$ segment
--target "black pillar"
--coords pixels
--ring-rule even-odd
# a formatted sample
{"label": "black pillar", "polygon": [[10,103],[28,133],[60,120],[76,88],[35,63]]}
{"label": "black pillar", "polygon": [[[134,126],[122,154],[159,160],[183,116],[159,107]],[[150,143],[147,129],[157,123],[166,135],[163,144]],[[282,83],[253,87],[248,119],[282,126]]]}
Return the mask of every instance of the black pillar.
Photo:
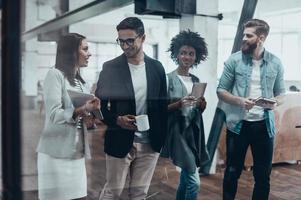
{"label": "black pillar", "polygon": [[234,43],[232,50],[232,53],[234,53],[240,50],[241,45],[243,36],[243,25],[247,20],[252,19],[255,12],[256,7],[257,3],[258,0],[245,0],[243,6],[237,30]]}
{"label": "black pillar", "polygon": [[22,200],[21,189],[21,158],[20,153],[21,149],[20,122],[20,95],[21,69],[20,62],[21,58],[20,49],[20,34],[21,26],[20,22],[21,10],[21,2],[18,0],[8,0],[2,2],[2,71],[1,78],[2,92],[1,96],[2,106],[2,125],[1,129],[2,135],[2,166],[3,188],[3,199],[8,200]]}

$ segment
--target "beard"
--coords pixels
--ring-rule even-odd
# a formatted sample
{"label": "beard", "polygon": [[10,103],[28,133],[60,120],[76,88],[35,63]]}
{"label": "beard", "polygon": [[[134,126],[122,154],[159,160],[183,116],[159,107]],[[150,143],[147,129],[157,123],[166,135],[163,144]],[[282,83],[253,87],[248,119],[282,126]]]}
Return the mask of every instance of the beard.
{"label": "beard", "polygon": [[254,43],[250,44],[246,41],[243,41],[241,46],[241,50],[243,54],[253,54],[254,51],[257,47],[257,43]]}
{"label": "beard", "polygon": [[126,56],[126,57],[130,58],[134,57],[136,53],[134,52],[136,51],[130,50],[126,50],[128,51],[124,51],[124,53]]}
{"label": "beard", "polygon": [[126,55],[127,58],[135,58],[139,53],[142,49],[142,46],[138,47],[130,47],[129,49],[125,50],[123,50],[125,55]]}

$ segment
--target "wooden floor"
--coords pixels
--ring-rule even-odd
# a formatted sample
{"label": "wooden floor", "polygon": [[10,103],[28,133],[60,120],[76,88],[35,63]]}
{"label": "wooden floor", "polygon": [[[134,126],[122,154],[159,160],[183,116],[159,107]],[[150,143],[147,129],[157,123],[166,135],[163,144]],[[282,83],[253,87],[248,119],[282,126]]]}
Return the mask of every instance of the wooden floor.
{"label": "wooden floor", "polygon": [[[286,164],[278,164],[273,166],[271,178],[271,185],[270,200],[301,200],[301,165],[284,163]],[[179,173],[171,163],[166,159],[160,158],[158,163],[156,169],[149,192],[149,200],[170,200],[175,199],[175,195],[179,177]],[[94,159],[88,162],[89,190],[89,199],[96,199],[105,181],[105,162],[104,155],[101,148],[102,139],[95,134],[91,137],[94,148],[93,155]],[[222,199],[222,184],[224,168],[218,167],[216,174],[207,176],[201,176],[201,189],[199,197],[199,200],[217,200]],[[251,199],[253,187],[253,180],[252,171],[244,171],[239,182],[239,186],[236,198],[238,200],[247,200]],[[127,199],[126,189],[123,194],[122,199]]]}
{"label": "wooden floor", "polygon": [[[28,111],[23,114],[23,149],[22,153],[23,159],[23,170],[24,175],[23,180],[24,197],[25,200],[34,200],[38,199],[37,196],[36,184],[37,180],[36,163],[36,155],[35,150],[40,132],[43,126],[43,120],[41,120],[41,116],[34,112]],[[271,185],[270,200],[301,200],[301,165],[293,164],[281,164],[273,166],[271,178]],[[174,200],[179,177],[179,173],[171,163],[165,159],[159,159],[149,192],[149,200]],[[87,162],[88,184],[88,200],[97,200],[97,197],[105,182],[105,162],[103,150],[103,141],[100,135],[96,133],[92,133],[88,135],[92,146],[92,153],[93,159]],[[199,200],[221,200],[222,191],[223,169],[219,166],[216,174],[208,176],[201,176],[201,190],[199,196]],[[253,186],[253,179],[251,171],[244,171],[239,182],[239,186],[236,200],[250,200]],[[122,200],[127,200],[127,191],[125,190],[122,196]],[[35,120],[35,124],[31,122]]]}

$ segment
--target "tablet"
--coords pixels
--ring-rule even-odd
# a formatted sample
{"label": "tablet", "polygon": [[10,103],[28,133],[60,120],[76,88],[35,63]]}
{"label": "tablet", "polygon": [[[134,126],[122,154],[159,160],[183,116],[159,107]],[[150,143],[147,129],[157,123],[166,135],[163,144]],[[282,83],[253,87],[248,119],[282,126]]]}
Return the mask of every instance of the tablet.
{"label": "tablet", "polygon": [[255,105],[268,109],[272,109],[275,105],[277,102],[276,100],[268,98],[260,97],[259,97],[254,101],[255,103]]}
{"label": "tablet", "polygon": [[[94,95],[81,92],[71,90],[67,90],[68,93],[71,99],[72,103],[75,108],[77,108],[85,104],[86,102],[87,101],[93,99],[95,97]],[[99,110],[95,110],[91,112],[94,116],[100,120],[103,120],[103,115],[100,109]]]}
{"label": "tablet", "polygon": [[192,89],[191,96],[193,96],[197,98],[203,97],[204,95],[207,84],[208,83],[194,83]]}

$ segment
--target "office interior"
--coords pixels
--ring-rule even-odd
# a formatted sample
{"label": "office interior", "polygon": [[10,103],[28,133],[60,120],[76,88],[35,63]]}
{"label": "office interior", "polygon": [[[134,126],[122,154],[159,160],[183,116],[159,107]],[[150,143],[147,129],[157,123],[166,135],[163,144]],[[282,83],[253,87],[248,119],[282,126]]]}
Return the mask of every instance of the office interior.
{"label": "office interior", "polygon": [[[273,167],[274,174],[271,179],[271,199],[279,199],[301,200],[301,195],[297,182],[301,183],[301,91],[301,0],[189,0],[185,1],[135,0],[33,0],[15,1],[8,2],[1,1],[1,72],[1,131],[1,191],[3,197],[16,189],[17,199],[37,199],[37,170],[36,161],[37,157],[36,148],[40,134],[43,128],[45,111],[43,104],[43,82],[48,70],[54,66],[56,50],[56,42],[60,35],[69,32],[79,33],[87,37],[90,51],[92,55],[87,68],[83,69],[81,73],[93,93],[103,63],[121,54],[122,50],[116,42],[117,35],[116,26],[122,19],[132,16],[137,16],[143,21],[146,29],[146,38],[144,49],[146,54],[160,61],[164,67],[167,74],[177,68],[167,51],[170,44],[171,38],[181,31],[189,29],[200,33],[205,39],[208,45],[209,55],[207,60],[200,63],[198,67],[191,70],[201,81],[208,83],[205,95],[207,102],[207,108],[203,115],[204,120],[206,141],[210,141],[210,135],[220,131],[218,144],[211,150],[212,158],[207,175],[201,177],[201,188],[199,199],[221,199],[222,175],[224,168],[224,130],[222,122],[216,118],[219,114],[216,88],[223,69],[223,63],[234,50],[235,43],[241,40],[241,18],[258,18],[267,21],[271,28],[269,35],[265,44],[265,48],[280,58],[285,70],[284,76],[286,91],[284,105],[277,110],[278,114],[279,139]],[[88,199],[96,199],[104,183],[105,163],[102,145],[103,141],[101,130],[93,130],[89,136],[94,148],[92,160],[87,161],[88,185]],[[156,171],[148,199],[158,199],[165,200],[174,198],[178,180],[179,170],[166,160],[161,159]],[[19,38],[15,38],[19,45],[19,52],[16,58],[19,62],[10,67],[3,59],[14,59],[12,55],[7,57],[5,51],[10,48],[5,42],[8,33],[3,29],[8,26],[6,18],[11,15],[3,9],[12,9],[12,5],[19,5]],[[240,200],[250,199],[252,186],[252,161],[246,161],[245,179],[238,193]],[[5,78],[7,74],[11,75],[14,71],[11,67],[19,67],[11,86]],[[149,8],[142,11],[136,8],[143,1]],[[17,97],[12,93],[5,93],[11,88],[17,88]],[[181,8],[183,11],[175,11],[168,3]],[[17,107],[11,104],[10,100],[17,103]],[[285,182],[281,187],[279,181]],[[8,169],[11,165],[15,165],[12,169]],[[8,108],[13,110],[8,114]],[[18,112],[13,109],[18,108]]]}

